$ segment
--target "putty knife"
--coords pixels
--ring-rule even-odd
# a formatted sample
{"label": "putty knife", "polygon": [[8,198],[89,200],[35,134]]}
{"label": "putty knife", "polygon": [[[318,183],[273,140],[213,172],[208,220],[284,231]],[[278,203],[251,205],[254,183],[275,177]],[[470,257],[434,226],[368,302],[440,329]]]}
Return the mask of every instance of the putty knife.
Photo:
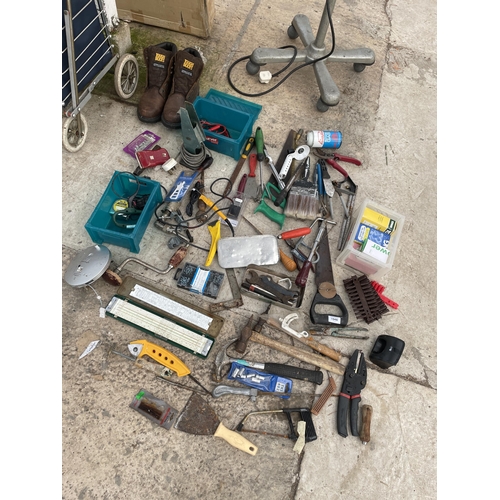
{"label": "putty knife", "polygon": [[239,434],[227,428],[221,423],[212,407],[208,405],[202,397],[196,393],[193,393],[178,418],[174,427],[183,432],[196,435],[212,435],[223,439],[233,446],[251,455],[255,455],[258,449],[256,446]]}

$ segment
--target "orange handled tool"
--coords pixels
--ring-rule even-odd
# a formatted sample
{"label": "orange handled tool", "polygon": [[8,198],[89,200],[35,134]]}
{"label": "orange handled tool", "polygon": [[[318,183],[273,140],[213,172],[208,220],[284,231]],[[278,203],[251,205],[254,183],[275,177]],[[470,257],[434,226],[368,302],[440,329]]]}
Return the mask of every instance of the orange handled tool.
{"label": "orange handled tool", "polygon": [[[310,227],[305,227],[287,231],[277,236],[278,239],[286,240],[303,236],[309,234],[311,231]],[[297,269],[297,264],[293,259],[289,257],[280,249],[279,251],[280,255],[280,259],[283,264],[288,271],[292,272]]]}
{"label": "orange handled tool", "polygon": [[278,239],[281,239],[286,240],[295,238],[307,235],[311,233],[311,228],[309,227],[302,227],[304,228],[300,228],[292,230],[287,231],[277,236]]}
{"label": "orange handled tool", "polygon": [[286,255],[280,248],[279,250],[280,260],[286,269],[291,272],[295,271],[297,269],[297,265],[295,261],[291,258]]}

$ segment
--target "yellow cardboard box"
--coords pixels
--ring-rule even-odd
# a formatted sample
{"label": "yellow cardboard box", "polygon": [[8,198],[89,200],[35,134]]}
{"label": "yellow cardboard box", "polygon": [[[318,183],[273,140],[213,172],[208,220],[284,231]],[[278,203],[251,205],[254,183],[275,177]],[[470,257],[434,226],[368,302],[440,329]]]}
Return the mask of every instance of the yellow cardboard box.
{"label": "yellow cardboard box", "polygon": [[389,234],[393,233],[396,229],[397,224],[395,220],[367,207],[366,206],[361,217],[360,223],[367,225],[374,228],[378,230]]}
{"label": "yellow cardboard box", "polygon": [[134,21],[144,24],[163,28],[203,38],[209,38],[215,15],[215,0],[116,0],[116,5],[119,19]]}

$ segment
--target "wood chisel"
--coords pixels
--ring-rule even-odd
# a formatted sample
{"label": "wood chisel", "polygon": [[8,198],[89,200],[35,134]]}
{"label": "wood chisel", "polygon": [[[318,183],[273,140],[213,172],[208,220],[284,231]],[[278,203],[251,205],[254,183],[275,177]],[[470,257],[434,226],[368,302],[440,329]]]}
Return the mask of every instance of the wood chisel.
{"label": "wood chisel", "polygon": [[234,185],[243,166],[248,156],[254,145],[255,141],[254,137],[250,137],[247,142],[239,160],[229,180],[229,182],[224,191],[223,194],[224,197],[228,195]]}
{"label": "wood chisel", "polygon": [[339,375],[343,375],[345,369],[342,364],[319,354],[312,353],[303,349],[288,344],[284,344],[258,332],[254,331],[253,330],[249,340],[274,349],[300,360]]}

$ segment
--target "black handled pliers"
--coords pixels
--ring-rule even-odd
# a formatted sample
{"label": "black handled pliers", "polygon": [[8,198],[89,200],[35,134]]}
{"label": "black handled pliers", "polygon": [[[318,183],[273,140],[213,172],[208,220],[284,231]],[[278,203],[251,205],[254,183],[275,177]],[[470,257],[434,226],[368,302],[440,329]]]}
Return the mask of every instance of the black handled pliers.
{"label": "black handled pliers", "polygon": [[355,350],[349,361],[344,374],[344,379],[339,396],[337,416],[337,429],[339,434],[344,437],[347,437],[347,420],[349,412],[350,414],[350,422],[351,434],[354,436],[359,436],[358,429],[358,410],[361,398],[360,393],[366,384],[367,374],[366,364],[363,352],[359,350]]}

